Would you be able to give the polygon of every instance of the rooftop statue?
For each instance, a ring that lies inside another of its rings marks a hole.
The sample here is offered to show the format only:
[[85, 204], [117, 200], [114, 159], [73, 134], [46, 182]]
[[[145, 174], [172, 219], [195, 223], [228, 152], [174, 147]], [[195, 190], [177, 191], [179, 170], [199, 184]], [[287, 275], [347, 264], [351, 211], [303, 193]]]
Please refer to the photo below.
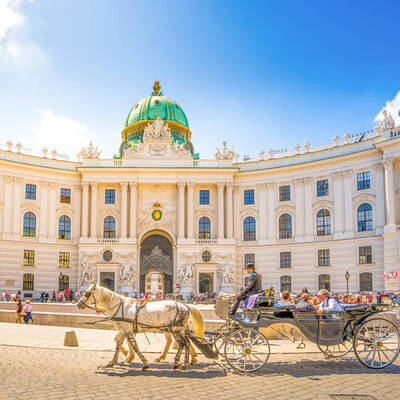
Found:
[[375, 131], [378, 133], [383, 133], [392, 129], [395, 127], [395, 122], [393, 118], [390, 113], [387, 112], [387, 110], [383, 110], [383, 118], [375, 127]]
[[226, 141], [223, 141], [221, 149], [217, 147], [217, 151], [215, 154], [215, 158], [218, 160], [232, 160], [236, 162], [239, 156], [238, 154], [234, 152], [234, 148], [233, 146], [229, 149]]
[[98, 159], [101, 153], [101, 149], [100, 151], [97, 147], [96, 148], [93, 144], [91, 140], [87, 148], [82, 148], [81, 153], [80, 151], [77, 155], [78, 159], [79, 162], [82, 158], [83, 160], [88, 159]]
[[157, 119], [152, 123], [148, 123], [144, 130], [143, 137], [146, 138], [172, 138], [172, 136], [169, 128], [167, 124], [158, 116], [157, 115]]

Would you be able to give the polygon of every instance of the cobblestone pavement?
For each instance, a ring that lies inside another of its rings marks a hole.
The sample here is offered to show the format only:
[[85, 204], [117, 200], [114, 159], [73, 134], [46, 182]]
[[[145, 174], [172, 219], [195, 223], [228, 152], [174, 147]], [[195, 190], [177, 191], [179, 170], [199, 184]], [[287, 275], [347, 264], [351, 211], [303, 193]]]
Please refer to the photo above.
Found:
[[[373, 371], [361, 366], [355, 359], [349, 358], [337, 361], [325, 361], [320, 354], [295, 355], [291, 354], [273, 354], [267, 366], [257, 373], [246, 375], [239, 375], [201, 357], [199, 364], [192, 366], [186, 371], [174, 371], [170, 362], [151, 364], [151, 369], [143, 372], [140, 364], [135, 362], [129, 365], [121, 363], [109, 370], [98, 369], [98, 365], [104, 365], [111, 359], [112, 353], [103, 351], [71, 351], [8, 346], [0, 346], [0, 399], [55, 399], [83, 399], [87, 400], [116, 399], [165, 400], [196, 399], [244, 399], [251, 398], [264, 399], [329, 400], [329, 394], [366, 394], [375, 396], [379, 400], [397, 399], [400, 392], [400, 360], [390, 367], [381, 371]], [[153, 359], [155, 354], [145, 354]]]

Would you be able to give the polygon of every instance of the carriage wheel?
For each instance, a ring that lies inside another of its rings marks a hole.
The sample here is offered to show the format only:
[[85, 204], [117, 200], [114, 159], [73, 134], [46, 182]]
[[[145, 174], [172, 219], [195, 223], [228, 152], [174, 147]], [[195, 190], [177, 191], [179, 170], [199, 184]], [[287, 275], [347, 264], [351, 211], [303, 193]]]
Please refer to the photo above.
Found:
[[223, 355], [224, 353], [224, 349], [226, 342], [226, 340], [229, 335], [232, 331], [232, 329], [226, 324], [217, 330], [217, 334], [214, 339], [214, 345], [215, 351], [219, 354]]
[[345, 341], [345, 342], [338, 344], [326, 346], [323, 346], [319, 347], [320, 349], [324, 354], [326, 358], [337, 358], [342, 357], [349, 353], [352, 349], [354, 344], [350, 341]]
[[400, 333], [394, 324], [387, 320], [382, 318], [374, 318], [366, 321], [359, 326], [353, 340], [354, 351], [357, 358], [362, 364], [369, 368], [378, 369], [386, 367], [393, 363], [396, 359], [400, 351]]
[[269, 343], [265, 336], [253, 329], [249, 328], [241, 328], [231, 333], [225, 340], [226, 342], [224, 352], [225, 357], [229, 365], [235, 370], [243, 372], [253, 372], [263, 367], [268, 361], [270, 353], [270, 348]]

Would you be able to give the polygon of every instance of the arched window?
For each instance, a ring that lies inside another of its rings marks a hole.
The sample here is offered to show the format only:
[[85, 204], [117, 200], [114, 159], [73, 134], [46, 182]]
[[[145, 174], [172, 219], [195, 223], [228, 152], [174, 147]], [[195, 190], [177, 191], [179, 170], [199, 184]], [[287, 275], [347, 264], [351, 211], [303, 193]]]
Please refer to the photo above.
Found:
[[287, 275], [284, 275], [280, 277], [280, 290], [281, 292], [285, 290], [291, 292], [292, 290], [292, 281], [291, 276]]
[[256, 240], [256, 222], [254, 217], [248, 217], [244, 219], [243, 226], [244, 237], [243, 240], [246, 241], [252, 241]]
[[372, 273], [368, 272], [363, 272], [359, 274], [360, 290], [362, 292], [372, 292], [373, 290], [373, 277]]
[[104, 238], [115, 238], [116, 236], [116, 227], [115, 218], [111, 216], [107, 216], [104, 220]]
[[292, 218], [290, 214], [284, 214], [279, 217], [279, 238], [282, 239], [292, 238]]
[[34, 213], [30, 212], [26, 212], [24, 215], [24, 221], [23, 226], [24, 224], [23, 231], [23, 236], [28, 237], [35, 237], [36, 235], [36, 217]]
[[201, 239], [210, 239], [210, 219], [207, 217], [202, 217], [199, 219], [198, 230], [198, 238]]
[[321, 209], [317, 214], [317, 234], [318, 236], [329, 235], [331, 234], [331, 223], [330, 212], [325, 209]]
[[23, 290], [26, 291], [33, 291], [34, 289], [34, 275], [30, 273], [27, 273], [23, 274]]
[[326, 274], [322, 274], [318, 276], [318, 290], [325, 289], [329, 291], [330, 291], [331, 286], [330, 279], [330, 275]]
[[69, 276], [67, 275], [60, 274], [59, 277], [59, 289], [60, 291], [69, 289]]
[[358, 207], [357, 215], [358, 221], [358, 232], [369, 231], [373, 229], [372, 207], [369, 203], [364, 203]]
[[59, 229], [58, 238], [61, 239], [69, 240], [71, 237], [71, 221], [69, 216], [63, 215], [59, 218]]

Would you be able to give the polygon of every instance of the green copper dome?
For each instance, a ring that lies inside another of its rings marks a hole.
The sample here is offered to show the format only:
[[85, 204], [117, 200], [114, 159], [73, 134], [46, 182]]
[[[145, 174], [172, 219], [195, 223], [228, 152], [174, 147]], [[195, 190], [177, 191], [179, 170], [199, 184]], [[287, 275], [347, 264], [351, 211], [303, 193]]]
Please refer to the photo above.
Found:
[[135, 104], [130, 111], [126, 120], [125, 127], [126, 128], [140, 121], [151, 121], [156, 120], [157, 116], [166, 121], [178, 123], [189, 129], [189, 124], [186, 116], [184, 112], [178, 104], [164, 95], [161, 91], [161, 88], [158, 81], [156, 81], [153, 87], [153, 93]]

